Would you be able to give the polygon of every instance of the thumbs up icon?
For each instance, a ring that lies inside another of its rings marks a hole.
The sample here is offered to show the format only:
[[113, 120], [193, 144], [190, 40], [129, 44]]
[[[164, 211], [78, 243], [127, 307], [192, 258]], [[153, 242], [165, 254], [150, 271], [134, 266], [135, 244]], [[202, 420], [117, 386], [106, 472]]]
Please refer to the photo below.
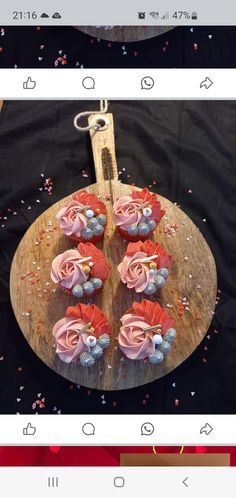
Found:
[[23, 83], [23, 88], [26, 89], [34, 89], [36, 86], [36, 81], [32, 80], [31, 77], [28, 77], [26, 81], [24, 82]]
[[23, 428], [23, 435], [34, 435], [36, 432], [36, 428], [31, 425], [31, 423], [28, 423], [27, 427], [25, 428]]

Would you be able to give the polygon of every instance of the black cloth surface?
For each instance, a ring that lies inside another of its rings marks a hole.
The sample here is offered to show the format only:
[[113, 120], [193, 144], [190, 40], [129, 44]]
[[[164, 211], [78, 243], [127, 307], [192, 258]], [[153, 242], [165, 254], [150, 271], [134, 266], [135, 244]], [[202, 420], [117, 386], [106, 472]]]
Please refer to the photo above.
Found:
[[235, 48], [236, 44], [236, 26], [218, 27], [178, 27], [160, 36], [138, 42], [126, 43], [103, 41], [85, 34], [72, 27], [22, 27], [0, 27], [0, 68], [46, 68], [50, 67], [69, 68], [101, 68], [105, 67], [140, 68], [236, 68]]
[[[73, 117], [79, 112], [96, 108], [97, 102], [46, 102], [5, 102], [0, 117], [0, 343], [0, 413], [145, 413], [236, 413], [236, 243], [235, 239], [236, 209], [236, 102], [152, 102], [112, 102], [108, 110], [114, 114], [117, 156], [122, 181], [142, 187], [153, 183], [154, 191], [181, 205], [183, 210], [192, 218], [206, 239], [214, 255], [217, 267], [219, 295], [220, 299], [210, 328], [203, 342], [187, 361], [170, 374], [159, 380], [143, 387], [119, 392], [101, 392], [74, 385], [54, 373], [39, 360], [28, 345], [15, 320], [9, 299], [9, 276], [11, 261], [18, 244], [28, 227], [42, 212], [59, 199], [95, 181], [92, 153], [88, 134], [77, 132], [73, 126]], [[53, 185], [52, 196], [43, 187], [46, 178], [51, 178]], [[41, 407], [33, 404], [37, 399], [42, 400]]]

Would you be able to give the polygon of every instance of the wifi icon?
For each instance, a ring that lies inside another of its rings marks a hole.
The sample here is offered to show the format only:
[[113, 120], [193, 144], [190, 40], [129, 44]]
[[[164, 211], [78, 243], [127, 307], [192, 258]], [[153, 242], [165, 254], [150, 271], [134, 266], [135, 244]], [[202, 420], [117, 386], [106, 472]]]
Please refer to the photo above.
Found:
[[152, 18], [156, 20], [159, 19], [159, 12], [150, 12], [149, 14]]

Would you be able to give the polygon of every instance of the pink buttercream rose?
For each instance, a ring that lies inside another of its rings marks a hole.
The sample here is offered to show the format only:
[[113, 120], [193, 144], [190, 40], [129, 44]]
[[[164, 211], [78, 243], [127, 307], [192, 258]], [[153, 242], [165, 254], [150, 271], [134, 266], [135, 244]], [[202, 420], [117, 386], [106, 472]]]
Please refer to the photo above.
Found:
[[127, 358], [134, 360], [141, 360], [147, 358], [149, 354], [153, 353], [153, 345], [152, 341], [144, 329], [150, 326], [143, 317], [130, 314], [125, 314], [121, 319], [122, 326], [121, 326], [118, 338], [120, 348]]
[[84, 209], [84, 205], [77, 201], [73, 200], [65, 207], [60, 209], [57, 214], [56, 217], [59, 221], [60, 226], [64, 232], [68, 236], [74, 235], [77, 237], [81, 237], [81, 231], [87, 227], [87, 218], [84, 213], [85, 212], [80, 209]]
[[147, 253], [137, 251], [133, 256], [125, 256], [122, 262], [119, 264], [118, 269], [120, 276], [122, 282], [126, 284], [128, 288], [132, 289], [134, 288], [136, 292], [143, 292], [147, 285], [151, 279], [148, 267], [146, 261], [145, 263], [145, 258], [147, 258]]
[[56, 341], [56, 352], [60, 358], [62, 360], [67, 363], [74, 362], [78, 361], [79, 355], [83, 352], [88, 350], [85, 344], [85, 339], [89, 336], [89, 332], [86, 331], [79, 335], [79, 332], [85, 325], [84, 321], [79, 319], [74, 319], [70, 317], [64, 317], [56, 323], [53, 329], [53, 335]]
[[143, 199], [134, 199], [130, 196], [123, 196], [115, 202], [113, 206], [114, 212], [114, 220], [115, 224], [124, 230], [127, 230], [130, 225], [134, 223], [136, 224], [139, 223], [142, 217], [142, 211], [137, 209], [143, 204]]
[[79, 264], [80, 259], [84, 257], [76, 249], [72, 249], [66, 251], [55, 258], [52, 263], [51, 273], [51, 277], [54, 283], [60, 283], [63, 288], [70, 289], [76, 284], [81, 283], [87, 282], [88, 276], [83, 270], [82, 264]]

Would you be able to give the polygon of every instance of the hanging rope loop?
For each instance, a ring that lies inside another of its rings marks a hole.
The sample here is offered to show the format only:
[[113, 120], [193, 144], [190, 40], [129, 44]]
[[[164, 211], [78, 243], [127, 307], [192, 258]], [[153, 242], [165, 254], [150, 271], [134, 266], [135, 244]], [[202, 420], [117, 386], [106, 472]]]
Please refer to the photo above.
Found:
[[82, 112], [76, 115], [74, 119], [74, 125], [77, 130], [81, 132], [86, 132], [90, 130], [91, 129], [95, 129], [93, 130], [98, 131], [106, 128], [109, 124], [109, 119], [105, 116], [101, 117], [101, 119], [96, 119], [96, 121], [90, 125], [85, 126], [83, 127], [78, 124], [81, 118], [89, 116], [95, 114], [106, 114], [108, 109], [109, 104], [107, 100], [100, 100], [100, 111], [88, 111]]

